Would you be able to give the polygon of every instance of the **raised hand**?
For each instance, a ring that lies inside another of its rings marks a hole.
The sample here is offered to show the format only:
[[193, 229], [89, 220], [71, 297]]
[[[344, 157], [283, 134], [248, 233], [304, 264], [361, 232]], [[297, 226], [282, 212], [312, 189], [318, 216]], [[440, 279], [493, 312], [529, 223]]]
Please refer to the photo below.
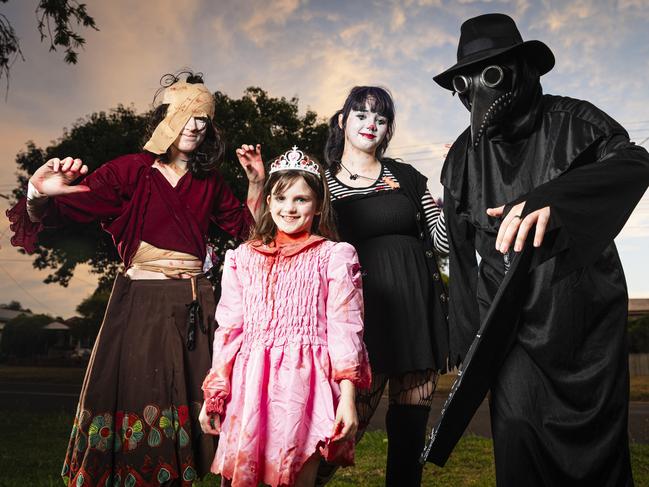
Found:
[[257, 144], [256, 146], [244, 144], [235, 151], [240, 164], [244, 170], [248, 179], [250, 184], [263, 184], [265, 177], [265, 173], [263, 161], [261, 155], [261, 145]]
[[[548, 206], [535, 211], [529, 214], [524, 218], [521, 217], [525, 205], [525, 201], [513, 207], [501, 223], [496, 240], [496, 249], [505, 255], [508, 251], [513, 242], [514, 244], [514, 251], [519, 252], [523, 249], [524, 244], [531, 228], [535, 226], [535, 233], [533, 243], [534, 247], [541, 247], [550, 217], [550, 207]], [[504, 210], [504, 206], [496, 208], [490, 208], [486, 210], [488, 215], [494, 217], [502, 217]]]
[[56, 196], [90, 191], [90, 187], [83, 185], [79, 185], [71, 186], [71, 183], [80, 177], [88, 173], [88, 167], [82, 163], [81, 159], [73, 159], [71, 156], [63, 159], [54, 158], [47, 161], [44, 165], [37, 169], [30, 179], [30, 181], [39, 193], [45, 196]]

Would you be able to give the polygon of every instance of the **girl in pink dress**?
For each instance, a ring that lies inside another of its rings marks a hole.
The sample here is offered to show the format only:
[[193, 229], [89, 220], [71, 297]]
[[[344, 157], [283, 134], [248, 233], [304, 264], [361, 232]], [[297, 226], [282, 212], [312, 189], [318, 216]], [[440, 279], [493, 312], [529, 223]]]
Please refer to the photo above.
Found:
[[355, 249], [347, 243], [338, 243], [323, 172], [318, 164], [294, 147], [272, 163], [264, 191], [266, 205], [250, 240], [237, 249], [226, 254], [222, 283], [222, 295], [215, 314], [219, 327], [215, 334], [212, 367], [203, 384], [205, 401], [200, 416], [203, 432], [221, 435], [212, 470], [234, 486], [257, 486], [259, 482], [275, 486], [313, 486], [320, 457], [342, 465], [353, 465], [354, 437], [358, 423], [355, 405], [355, 388], [369, 388], [371, 375], [363, 338], [363, 307], [360, 270]]

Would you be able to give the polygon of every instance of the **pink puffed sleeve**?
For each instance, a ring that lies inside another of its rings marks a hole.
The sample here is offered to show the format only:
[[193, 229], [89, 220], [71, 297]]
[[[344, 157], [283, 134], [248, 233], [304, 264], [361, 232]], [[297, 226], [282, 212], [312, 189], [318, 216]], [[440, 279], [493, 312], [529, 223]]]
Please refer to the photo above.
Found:
[[207, 413], [223, 416], [225, 411], [225, 402], [230, 394], [230, 381], [232, 368], [243, 339], [243, 320], [242, 289], [237, 272], [235, 251], [228, 250], [225, 257], [224, 268], [222, 278], [222, 294], [216, 310], [216, 320], [219, 325], [214, 337], [212, 366], [202, 385]]
[[371, 381], [371, 373], [367, 354], [363, 339], [363, 301], [360, 268], [356, 251], [349, 243], [336, 243], [331, 252], [327, 273], [328, 277], [327, 316], [327, 334], [328, 350], [332, 365], [333, 379], [337, 381], [348, 379], [358, 388], [369, 388]]

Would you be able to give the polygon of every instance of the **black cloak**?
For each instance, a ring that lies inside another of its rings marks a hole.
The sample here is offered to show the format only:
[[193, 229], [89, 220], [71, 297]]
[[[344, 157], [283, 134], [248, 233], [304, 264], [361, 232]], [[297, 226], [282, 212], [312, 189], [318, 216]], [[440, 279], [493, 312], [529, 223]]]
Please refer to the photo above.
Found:
[[[480, 343], [480, 323], [495, 318], [501, 335], [490, 336], [491, 343], [502, 342], [502, 355], [495, 362], [471, 364], [462, 372], [484, 380], [477, 404], [491, 388], [490, 405], [498, 485], [601, 485], [614, 486], [633, 485], [627, 435], [629, 386], [626, 329], [628, 298], [624, 274], [613, 239], [621, 229], [649, 184], [649, 153], [630, 142], [626, 131], [615, 121], [588, 102], [557, 96], [541, 95], [540, 85], [528, 88], [530, 96], [520, 97], [505, 125], [493, 129], [472, 149], [469, 128], [458, 138], [450, 150], [442, 172], [450, 249], [450, 362], [461, 364], [472, 342]], [[527, 243], [525, 262], [519, 262], [517, 280], [504, 278], [514, 255], [504, 256], [494, 249], [500, 220], [487, 216], [485, 209], [525, 201], [524, 215], [550, 205], [552, 218], [542, 248], [532, 249]], [[435, 443], [428, 459], [435, 461]], [[447, 451], [437, 456], [444, 463]]]

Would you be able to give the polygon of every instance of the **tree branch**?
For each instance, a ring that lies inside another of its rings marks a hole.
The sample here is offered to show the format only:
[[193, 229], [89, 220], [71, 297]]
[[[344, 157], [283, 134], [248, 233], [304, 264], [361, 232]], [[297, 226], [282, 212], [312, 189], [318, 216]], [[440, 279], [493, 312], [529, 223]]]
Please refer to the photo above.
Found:
[[6, 88], [5, 99], [7, 99], [10, 81], [10, 68], [19, 56], [24, 62], [24, 57], [20, 48], [19, 41], [14, 30], [6, 16], [0, 13], [0, 81], [4, 77], [6, 80]]
[[[58, 46], [64, 49], [64, 61], [69, 64], [76, 64], [78, 57], [78, 50], [85, 44], [85, 40], [79, 33], [79, 28], [90, 28], [98, 31], [94, 20], [87, 12], [86, 5], [75, 0], [39, 0], [35, 12], [37, 20], [37, 28], [42, 42], [48, 38], [50, 43], [49, 51], [57, 51]], [[10, 70], [13, 64], [19, 57], [24, 61], [25, 59], [20, 48], [19, 40], [8, 18], [0, 13], [0, 83], [4, 77], [6, 81], [6, 89], [5, 100], [8, 95], [10, 74]], [[0, 0], [0, 3], [7, 3], [8, 0]]]

